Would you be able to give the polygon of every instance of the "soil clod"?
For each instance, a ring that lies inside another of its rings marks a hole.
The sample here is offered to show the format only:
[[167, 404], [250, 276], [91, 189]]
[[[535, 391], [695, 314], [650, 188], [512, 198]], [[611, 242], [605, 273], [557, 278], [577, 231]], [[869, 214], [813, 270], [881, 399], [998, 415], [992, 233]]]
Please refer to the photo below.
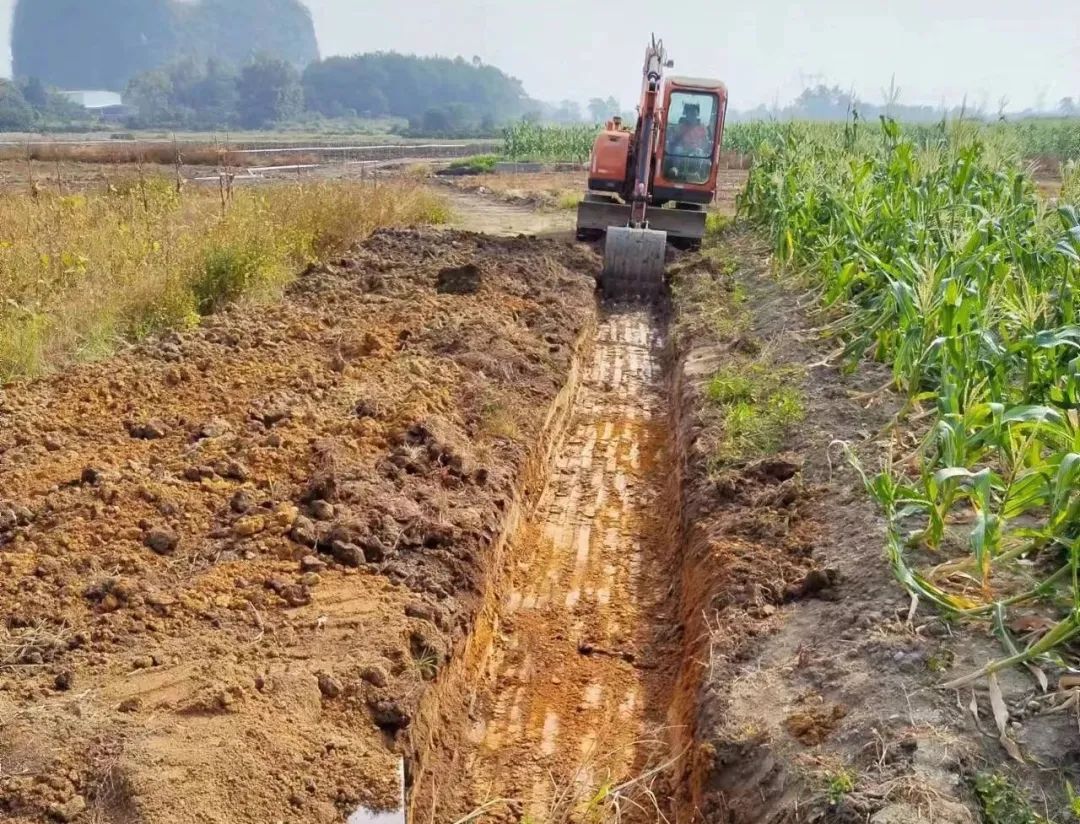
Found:
[[161, 528], [154, 528], [146, 533], [144, 540], [145, 545], [158, 555], [172, 555], [176, 550], [180, 540], [179, 535], [171, 529]]

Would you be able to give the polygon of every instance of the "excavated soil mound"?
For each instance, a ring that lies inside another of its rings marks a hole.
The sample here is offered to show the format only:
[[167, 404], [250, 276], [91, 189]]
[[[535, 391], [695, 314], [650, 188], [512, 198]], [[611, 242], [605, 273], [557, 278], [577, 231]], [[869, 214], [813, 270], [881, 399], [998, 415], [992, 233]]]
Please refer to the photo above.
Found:
[[592, 325], [595, 258], [581, 246], [463, 234], [386, 230], [334, 265], [311, 269], [275, 304], [236, 307], [187, 332], [156, 339], [109, 361], [0, 391], [0, 812], [9, 821], [269, 822], [340, 821], [358, 805], [384, 809], [397, 803], [398, 746], [432, 680], [470, 629], [481, 598], [489, 554], [549, 407], [566, 381], [581, 333]]

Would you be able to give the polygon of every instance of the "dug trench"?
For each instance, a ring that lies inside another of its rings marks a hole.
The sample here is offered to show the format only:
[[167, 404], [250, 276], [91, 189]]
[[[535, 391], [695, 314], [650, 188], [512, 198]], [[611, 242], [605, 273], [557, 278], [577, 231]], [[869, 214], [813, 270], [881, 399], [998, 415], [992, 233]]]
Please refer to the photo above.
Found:
[[[497, 822], [657, 821], [750, 824], [837, 822], [973, 824], [1000, 815], [1035, 816], [1017, 787], [1060, 794], [1060, 775], [1044, 766], [1068, 750], [1068, 722], [1061, 715], [1030, 718], [1032, 684], [1009, 678], [1006, 699], [1030, 725], [1029, 752], [1042, 767], [1006, 767], [1002, 748], [978, 718], [990, 718], [992, 697], [980, 691], [960, 698], [939, 688], [945, 676], [994, 655], [993, 640], [915, 608], [895, 582], [883, 555], [883, 526], [849, 457], [873, 467], [895, 447], [883, 433], [898, 407], [884, 368], [864, 363], [857, 372], [841, 369], [829, 341], [816, 329], [811, 294], [777, 277], [768, 249], [751, 230], [726, 230], [705, 253], [670, 261], [671, 301], [650, 311], [600, 306], [598, 332], [571, 381], [544, 452], [549, 462], [494, 557], [477, 628], [428, 700], [409, 740], [412, 784], [410, 822]], [[716, 388], [734, 377], [748, 379], [751, 423], [733, 418]], [[799, 411], [767, 433], [777, 387], [790, 389]], [[733, 429], [751, 433], [742, 445]]]
[[[724, 369], [751, 370], [765, 348], [783, 370], [818, 359], [785, 295], [769, 285], [767, 255], [744, 237], [725, 241], [726, 259], [707, 254], [674, 262], [671, 306], [606, 308], [595, 299], [596, 252], [565, 239], [502, 238], [463, 232], [385, 231], [334, 264], [305, 272], [277, 304], [236, 307], [194, 330], [150, 341], [109, 361], [3, 390], [0, 400], [0, 593], [6, 617], [0, 641], [0, 811], [11, 821], [190, 822], [343, 821], [358, 807], [391, 812], [400, 802], [399, 763], [407, 765], [409, 822], [647, 822], [908, 821], [932, 807], [941, 822], [971, 821], [961, 778], [972, 750], [941, 743], [956, 724], [939, 698], [910, 667], [931, 654], [880, 559], [880, 527], [846, 474], [829, 472], [828, 444], [875, 423], [835, 370], [815, 374], [804, 423], [758, 454], [717, 465], [719, 414], [708, 385]], [[740, 288], [761, 308], [740, 321]]]

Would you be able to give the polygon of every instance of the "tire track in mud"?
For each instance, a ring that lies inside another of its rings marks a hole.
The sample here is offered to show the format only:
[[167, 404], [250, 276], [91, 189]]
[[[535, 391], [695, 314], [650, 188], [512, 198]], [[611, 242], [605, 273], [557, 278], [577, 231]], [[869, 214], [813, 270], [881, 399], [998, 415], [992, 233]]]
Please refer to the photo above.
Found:
[[[676, 622], [667, 610], [671, 584], [668, 525], [663, 506], [668, 448], [665, 404], [659, 359], [663, 341], [656, 322], [645, 309], [604, 312], [601, 317], [592, 354], [552, 476], [533, 513], [512, 541], [513, 566], [501, 606], [501, 630], [482, 666], [472, 698], [466, 751], [460, 759], [461, 809], [452, 811], [463, 815], [497, 799], [508, 799], [511, 815], [541, 821], [574, 820], [601, 791], [646, 775], [665, 755], [664, 730], [670, 690], [670, 662], [677, 661], [677, 633], [664, 630]], [[641, 781], [625, 794], [644, 793], [648, 782]], [[654, 808], [645, 820], [659, 820]], [[619, 803], [609, 796], [601, 804]]]

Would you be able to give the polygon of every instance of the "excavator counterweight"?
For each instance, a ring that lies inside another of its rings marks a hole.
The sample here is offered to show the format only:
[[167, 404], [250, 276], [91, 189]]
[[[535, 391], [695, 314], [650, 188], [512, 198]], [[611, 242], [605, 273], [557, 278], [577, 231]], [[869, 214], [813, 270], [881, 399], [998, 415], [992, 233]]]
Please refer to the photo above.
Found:
[[590, 157], [588, 191], [578, 208], [577, 227], [579, 238], [586, 239], [606, 232], [604, 269], [600, 282], [605, 295], [614, 299], [648, 298], [661, 294], [664, 287], [664, 264], [668, 239], [678, 239], [683, 246], [699, 243], [705, 232], [707, 208], [715, 197], [719, 157], [727, 105], [727, 89], [720, 81], [695, 78], [665, 78], [665, 69], [673, 67], [662, 42], [654, 36], [646, 50], [637, 123], [632, 131], [623, 127], [619, 118], [614, 117], [597, 137]]

